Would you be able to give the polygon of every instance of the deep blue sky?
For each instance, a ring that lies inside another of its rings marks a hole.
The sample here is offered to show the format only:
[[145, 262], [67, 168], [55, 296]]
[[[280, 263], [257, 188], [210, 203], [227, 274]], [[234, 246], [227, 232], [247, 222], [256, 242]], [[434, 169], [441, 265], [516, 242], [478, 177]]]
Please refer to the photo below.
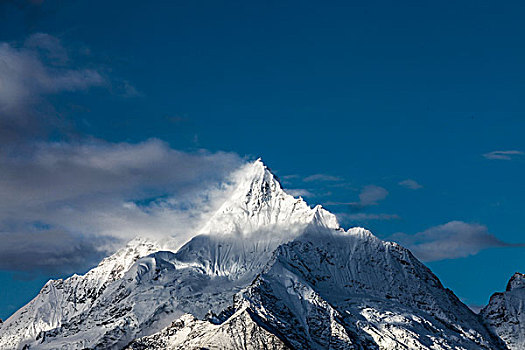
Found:
[[[482, 155], [495, 151], [524, 151], [525, 113], [525, 3], [518, 1], [403, 2], [385, 1], [349, 2], [268, 2], [175, 1], [75, 1], [13, 2], [0, 5], [0, 41], [16, 45], [35, 33], [46, 33], [60, 39], [63, 45], [78, 54], [76, 64], [97, 69], [111, 82], [110, 87], [47, 96], [61, 118], [70, 120], [76, 133], [114, 142], [138, 142], [154, 137], [168, 142], [175, 149], [190, 151], [199, 149], [231, 151], [247, 157], [259, 157], [283, 179], [285, 187], [308, 190], [314, 195], [306, 196], [309, 203], [356, 202], [363, 186], [372, 185], [387, 189], [388, 196], [360, 210], [344, 205], [325, 205], [333, 211], [350, 215], [345, 225], [362, 224], [383, 239], [399, 231], [410, 235], [455, 220], [482, 225], [502, 242], [525, 243], [524, 198], [525, 157], [517, 152], [506, 159], [488, 159]], [[525, 272], [524, 247], [490, 247], [472, 256], [429, 262], [430, 269], [467, 304], [484, 306], [492, 292], [502, 290], [514, 271]], [[0, 272], [0, 317], [6, 317], [37, 292], [45, 280], [58, 272], [22, 278], [15, 272]], [[314, 173], [342, 178], [338, 181], [302, 181]], [[363, 215], [380, 214], [398, 215], [396, 219], [356, 219], [357, 211]], [[423, 186], [413, 191], [397, 184], [409, 178]], [[48, 139], [63, 138], [60, 133], [50, 133]]]

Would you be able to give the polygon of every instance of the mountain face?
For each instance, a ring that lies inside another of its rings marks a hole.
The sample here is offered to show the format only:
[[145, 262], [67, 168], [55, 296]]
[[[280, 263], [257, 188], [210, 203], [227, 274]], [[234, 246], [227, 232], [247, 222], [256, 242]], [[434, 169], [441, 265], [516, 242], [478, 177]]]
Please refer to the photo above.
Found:
[[[243, 339], [258, 336], [262, 330], [267, 330], [280, 339], [285, 348], [296, 349], [505, 349], [505, 345], [485, 328], [479, 317], [458, 300], [452, 292], [444, 288], [436, 277], [407, 250], [396, 244], [383, 242], [364, 229], [357, 228], [346, 231], [333, 231], [313, 226], [307, 229], [303, 235], [277, 248], [270, 262], [250, 285], [235, 295], [232, 307], [206, 324], [210, 331], [242, 335]], [[195, 331], [196, 323], [179, 320], [159, 333], [136, 340], [129, 345], [128, 349], [189, 349], [216, 348], [209, 344], [207, 339], [200, 336], [201, 330]], [[240, 325], [237, 319], [241, 314], [248, 327]], [[226, 348], [243, 349], [243, 343]], [[233, 331], [231, 323], [238, 324]]]
[[525, 274], [515, 273], [509, 281], [505, 292], [501, 293], [496, 293], [491, 296], [489, 303], [486, 307], [481, 310], [481, 313], [487, 322], [491, 327], [506, 343], [511, 350], [525, 349]]
[[138, 239], [133, 241], [113, 255], [105, 259], [96, 267], [83, 276], [74, 275], [66, 280], [50, 280], [33, 300], [10, 317], [0, 328], [0, 349], [16, 349], [22, 347], [26, 341], [34, 340], [42, 331], [49, 330], [59, 327], [66, 321], [90, 309], [97, 300], [112, 283], [121, 279], [124, 274], [134, 263], [139, 258], [159, 250], [159, 246], [153, 242]]
[[[275, 177], [259, 160], [248, 165], [236, 174], [236, 187], [229, 198], [191, 240], [178, 249], [166, 249], [157, 243], [142, 239], [135, 240], [84, 275], [48, 282], [37, 296], [0, 326], [0, 349], [237, 349], [507, 349], [505, 345], [492, 329], [508, 342], [493, 322], [489, 327], [450, 291], [442, 286], [437, 277], [407, 250], [397, 244], [380, 240], [363, 228], [341, 229], [334, 215], [319, 206], [311, 208], [302, 200], [286, 194]], [[507, 324], [508, 307], [501, 319], [501, 324]], [[516, 334], [524, 335], [523, 328], [517, 327]]]
[[187, 314], [174, 321], [171, 325], [160, 332], [150, 336], [141, 338], [131, 343], [127, 348], [129, 350], [135, 350], [156, 349], [160, 350], [171, 349], [222, 349], [255, 350], [259, 349], [278, 350], [290, 349], [279, 337], [270, 331], [259, 325], [248, 309], [244, 308], [238, 311], [221, 324], [217, 324], [207, 321], [201, 321], [196, 319], [191, 315]]

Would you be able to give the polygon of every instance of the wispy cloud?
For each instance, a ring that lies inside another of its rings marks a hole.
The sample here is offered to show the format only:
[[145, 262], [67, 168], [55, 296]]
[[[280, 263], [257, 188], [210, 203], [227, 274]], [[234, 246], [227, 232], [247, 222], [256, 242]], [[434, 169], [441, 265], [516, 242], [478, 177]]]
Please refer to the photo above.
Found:
[[506, 150], [502, 151], [494, 151], [483, 154], [483, 155], [486, 159], [495, 160], [511, 160], [524, 155], [524, 152], [517, 150]]
[[[47, 128], [56, 128], [62, 125], [63, 121], [46, 97], [66, 92], [84, 91], [94, 87], [109, 87], [110, 83], [105, 75], [99, 69], [81, 64], [70, 57], [68, 49], [64, 46], [59, 38], [43, 33], [36, 33], [27, 38], [23, 43], [0, 42], [0, 143], [5, 143], [26, 137], [32, 137], [39, 132]], [[133, 92], [130, 84], [127, 90]]]
[[362, 188], [359, 194], [359, 201], [355, 202], [349, 202], [327, 201], [324, 203], [325, 205], [338, 206], [342, 205], [351, 207], [354, 211], [358, 211], [366, 208], [371, 206], [378, 205], [379, 201], [385, 199], [388, 195], [388, 191], [384, 188], [379, 186], [373, 185], [367, 185]]
[[311, 175], [304, 178], [303, 179], [304, 182], [312, 182], [316, 181], [331, 182], [335, 182], [340, 181], [343, 179], [341, 178], [336, 176], [325, 174], [313, 174], [315, 175]]
[[351, 213], [353, 214], [345, 213], [338, 213], [336, 216], [344, 221], [357, 222], [376, 221], [376, 220], [380, 221], [389, 220], [397, 220], [401, 219], [399, 215], [395, 214], [377, 213], [379, 214], [369, 213]]
[[378, 205], [378, 202], [386, 198], [389, 192], [384, 188], [379, 186], [373, 185], [368, 185], [363, 187], [359, 195], [359, 201], [350, 203], [348, 204], [355, 210], [360, 210], [370, 206]]
[[240, 157], [232, 153], [213, 153], [202, 151], [191, 153], [183, 152], [170, 148], [167, 143], [154, 139], [139, 143], [113, 143], [96, 140], [73, 143], [40, 143], [36, 145], [27, 145], [26, 149], [0, 157], [0, 191], [2, 199], [0, 203], [0, 240], [5, 243], [0, 245], [0, 269], [23, 270], [65, 270], [78, 269], [96, 260], [121, 241], [126, 241], [136, 236], [157, 237], [174, 237], [181, 243], [194, 233], [203, 218], [214, 210], [225, 192], [216, 184], [229, 180], [229, 174], [244, 162]]
[[414, 180], [410, 179], [407, 179], [397, 183], [401, 186], [412, 190], [422, 189], [420, 188], [424, 187]]
[[65, 65], [68, 60], [66, 51], [57, 38], [39, 32], [27, 39], [24, 45], [18, 46], [4, 42], [0, 43], [0, 76], [2, 80], [0, 87], [0, 109], [3, 118], [10, 117], [25, 111], [28, 105], [34, 104], [42, 95], [58, 93], [64, 91], [84, 90], [90, 87], [104, 84], [105, 80], [99, 72], [94, 69], [70, 67]]
[[300, 197], [298, 196], [305, 197], [314, 197], [314, 194], [308, 190], [306, 189], [286, 189], [286, 192], [290, 194], [295, 197]]
[[24, 43], [24, 47], [28, 49], [34, 49], [33, 53], [40, 53], [40, 57], [47, 58], [52, 64], [57, 65], [63, 65], [67, 64], [70, 59], [67, 51], [58, 38], [48, 34], [44, 33], [35, 33], [26, 39]]
[[295, 182], [294, 180], [300, 178], [300, 176], [295, 174], [291, 174], [287, 175], [277, 176], [282, 184], [291, 184]]
[[418, 258], [424, 261], [431, 261], [460, 258], [478, 254], [481, 250], [493, 247], [525, 247], [525, 244], [520, 243], [516, 244], [502, 241], [489, 232], [486, 226], [478, 224], [459, 221], [452, 221], [445, 224], [432, 227], [424, 231], [411, 235], [403, 233], [397, 233], [389, 237], [390, 240], [395, 241], [410, 249]]

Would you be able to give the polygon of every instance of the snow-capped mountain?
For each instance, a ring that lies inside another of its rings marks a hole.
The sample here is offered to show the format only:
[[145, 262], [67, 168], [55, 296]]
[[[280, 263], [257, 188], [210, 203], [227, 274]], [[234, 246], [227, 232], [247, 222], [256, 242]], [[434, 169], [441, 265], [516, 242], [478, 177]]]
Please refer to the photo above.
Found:
[[[334, 231], [312, 226], [303, 235], [277, 248], [271, 261], [253, 283], [236, 294], [231, 308], [207, 323], [197, 323], [187, 314], [159, 333], [136, 340], [129, 345], [129, 349], [175, 349], [224, 348], [210, 346], [208, 338], [200, 336], [205, 328], [210, 332], [234, 334], [241, 339], [261, 336], [266, 330], [278, 337], [282, 343], [271, 342], [275, 348], [310, 349], [504, 349], [505, 345], [485, 328], [481, 319], [457, 299], [452, 292], [444, 288], [436, 277], [407, 250], [396, 244], [382, 242], [368, 231], [358, 228], [345, 231]], [[245, 342], [227, 343], [229, 349], [244, 349]]]
[[506, 343], [509, 348], [513, 350], [525, 349], [525, 274], [519, 273], [515, 273], [509, 281], [505, 292], [501, 293], [496, 293], [491, 296], [489, 303], [486, 307], [481, 310], [481, 313], [487, 322]]
[[229, 198], [191, 240], [178, 249], [165, 247], [147, 240], [135, 240], [83, 276], [73, 276], [65, 280], [49, 281], [33, 300], [8, 319], [0, 328], [0, 349], [123, 349], [437, 349], [506, 349], [504, 343], [449, 290], [444, 288], [435, 275], [408, 251], [395, 243], [383, 242], [364, 229], [355, 228], [344, 231], [339, 225], [334, 215], [319, 206], [311, 208], [303, 201], [285, 193], [272, 173], [259, 160], [246, 166], [235, 175], [235, 186]]

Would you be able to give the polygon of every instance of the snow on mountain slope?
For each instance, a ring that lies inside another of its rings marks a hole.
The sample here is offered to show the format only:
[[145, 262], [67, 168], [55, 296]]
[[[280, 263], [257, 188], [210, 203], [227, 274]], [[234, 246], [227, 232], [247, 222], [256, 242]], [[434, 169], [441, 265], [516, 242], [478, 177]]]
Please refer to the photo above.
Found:
[[260, 277], [256, 283], [243, 293], [253, 306], [256, 313], [284, 334], [291, 343], [296, 342], [296, 348], [324, 349], [326, 342], [318, 339], [334, 339], [333, 334], [323, 336], [324, 329], [336, 329], [339, 324], [345, 331], [352, 344], [369, 348], [392, 349], [446, 349], [450, 348], [467, 349], [500, 349], [505, 347], [484, 326], [477, 315], [473, 314], [453, 293], [442, 286], [437, 277], [408, 251], [395, 243], [383, 242], [364, 229], [356, 228], [343, 233], [334, 231], [323, 234], [308, 232], [303, 236], [277, 249], [274, 263]]
[[187, 314], [175, 321], [168, 327], [159, 333], [146, 337], [137, 340], [128, 345], [127, 350], [164, 350], [168, 349], [177, 350], [187, 350], [208, 349], [221, 350], [225, 349], [238, 350], [256, 350], [260, 349], [275, 350], [284, 350], [289, 349], [284, 342], [271, 332], [260, 326], [247, 309], [240, 309], [226, 321], [221, 324], [214, 324], [208, 321], [203, 321], [195, 319], [192, 315]]
[[525, 349], [525, 274], [516, 272], [509, 281], [505, 292], [501, 293], [496, 293], [492, 295], [487, 306], [481, 310], [480, 314], [484, 317], [486, 321], [505, 342], [510, 349], [515, 350]]
[[[407, 250], [394, 243], [383, 242], [364, 229], [356, 228], [344, 232], [328, 229], [313, 222], [303, 235], [277, 248], [272, 259], [255, 281], [236, 295], [232, 310], [226, 310], [235, 315], [245, 312], [261, 327], [268, 330], [291, 349], [504, 349], [504, 344], [485, 327], [480, 318], [458, 300], [452, 292], [444, 288], [436, 277]], [[131, 349], [179, 349], [179, 344], [197, 344], [205, 338], [191, 325], [185, 326], [178, 323], [176, 329], [170, 327], [150, 337], [140, 339], [131, 345]], [[229, 317], [219, 316], [220, 325], [200, 323], [201, 327], [209, 329], [226, 326], [231, 334], [247, 334], [242, 324], [232, 331], [230, 322], [234, 316]]]
[[122, 248], [113, 255], [105, 259], [97, 266], [82, 276], [74, 275], [65, 280], [50, 280], [34, 299], [6, 320], [0, 330], [0, 349], [14, 349], [33, 339], [41, 332], [59, 327], [62, 323], [89, 309], [97, 299], [112, 282], [119, 280], [136, 260], [159, 249], [158, 245], [143, 239], [137, 239], [128, 243], [126, 247]]
[[57, 347], [71, 349], [95, 348], [100, 349], [120, 349], [136, 337], [150, 334], [166, 326], [174, 319], [187, 312], [193, 313], [201, 317], [209, 310], [227, 303], [236, 287], [236, 283], [223, 276], [208, 276], [202, 266], [178, 262], [175, 253], [161, 251], [139, 259], [126, 273], [121, 280], [117, 281], [108, 287], [90, 308], [57, 328], [42, 334], [33, 345], [39, 349], [53, 349]]

